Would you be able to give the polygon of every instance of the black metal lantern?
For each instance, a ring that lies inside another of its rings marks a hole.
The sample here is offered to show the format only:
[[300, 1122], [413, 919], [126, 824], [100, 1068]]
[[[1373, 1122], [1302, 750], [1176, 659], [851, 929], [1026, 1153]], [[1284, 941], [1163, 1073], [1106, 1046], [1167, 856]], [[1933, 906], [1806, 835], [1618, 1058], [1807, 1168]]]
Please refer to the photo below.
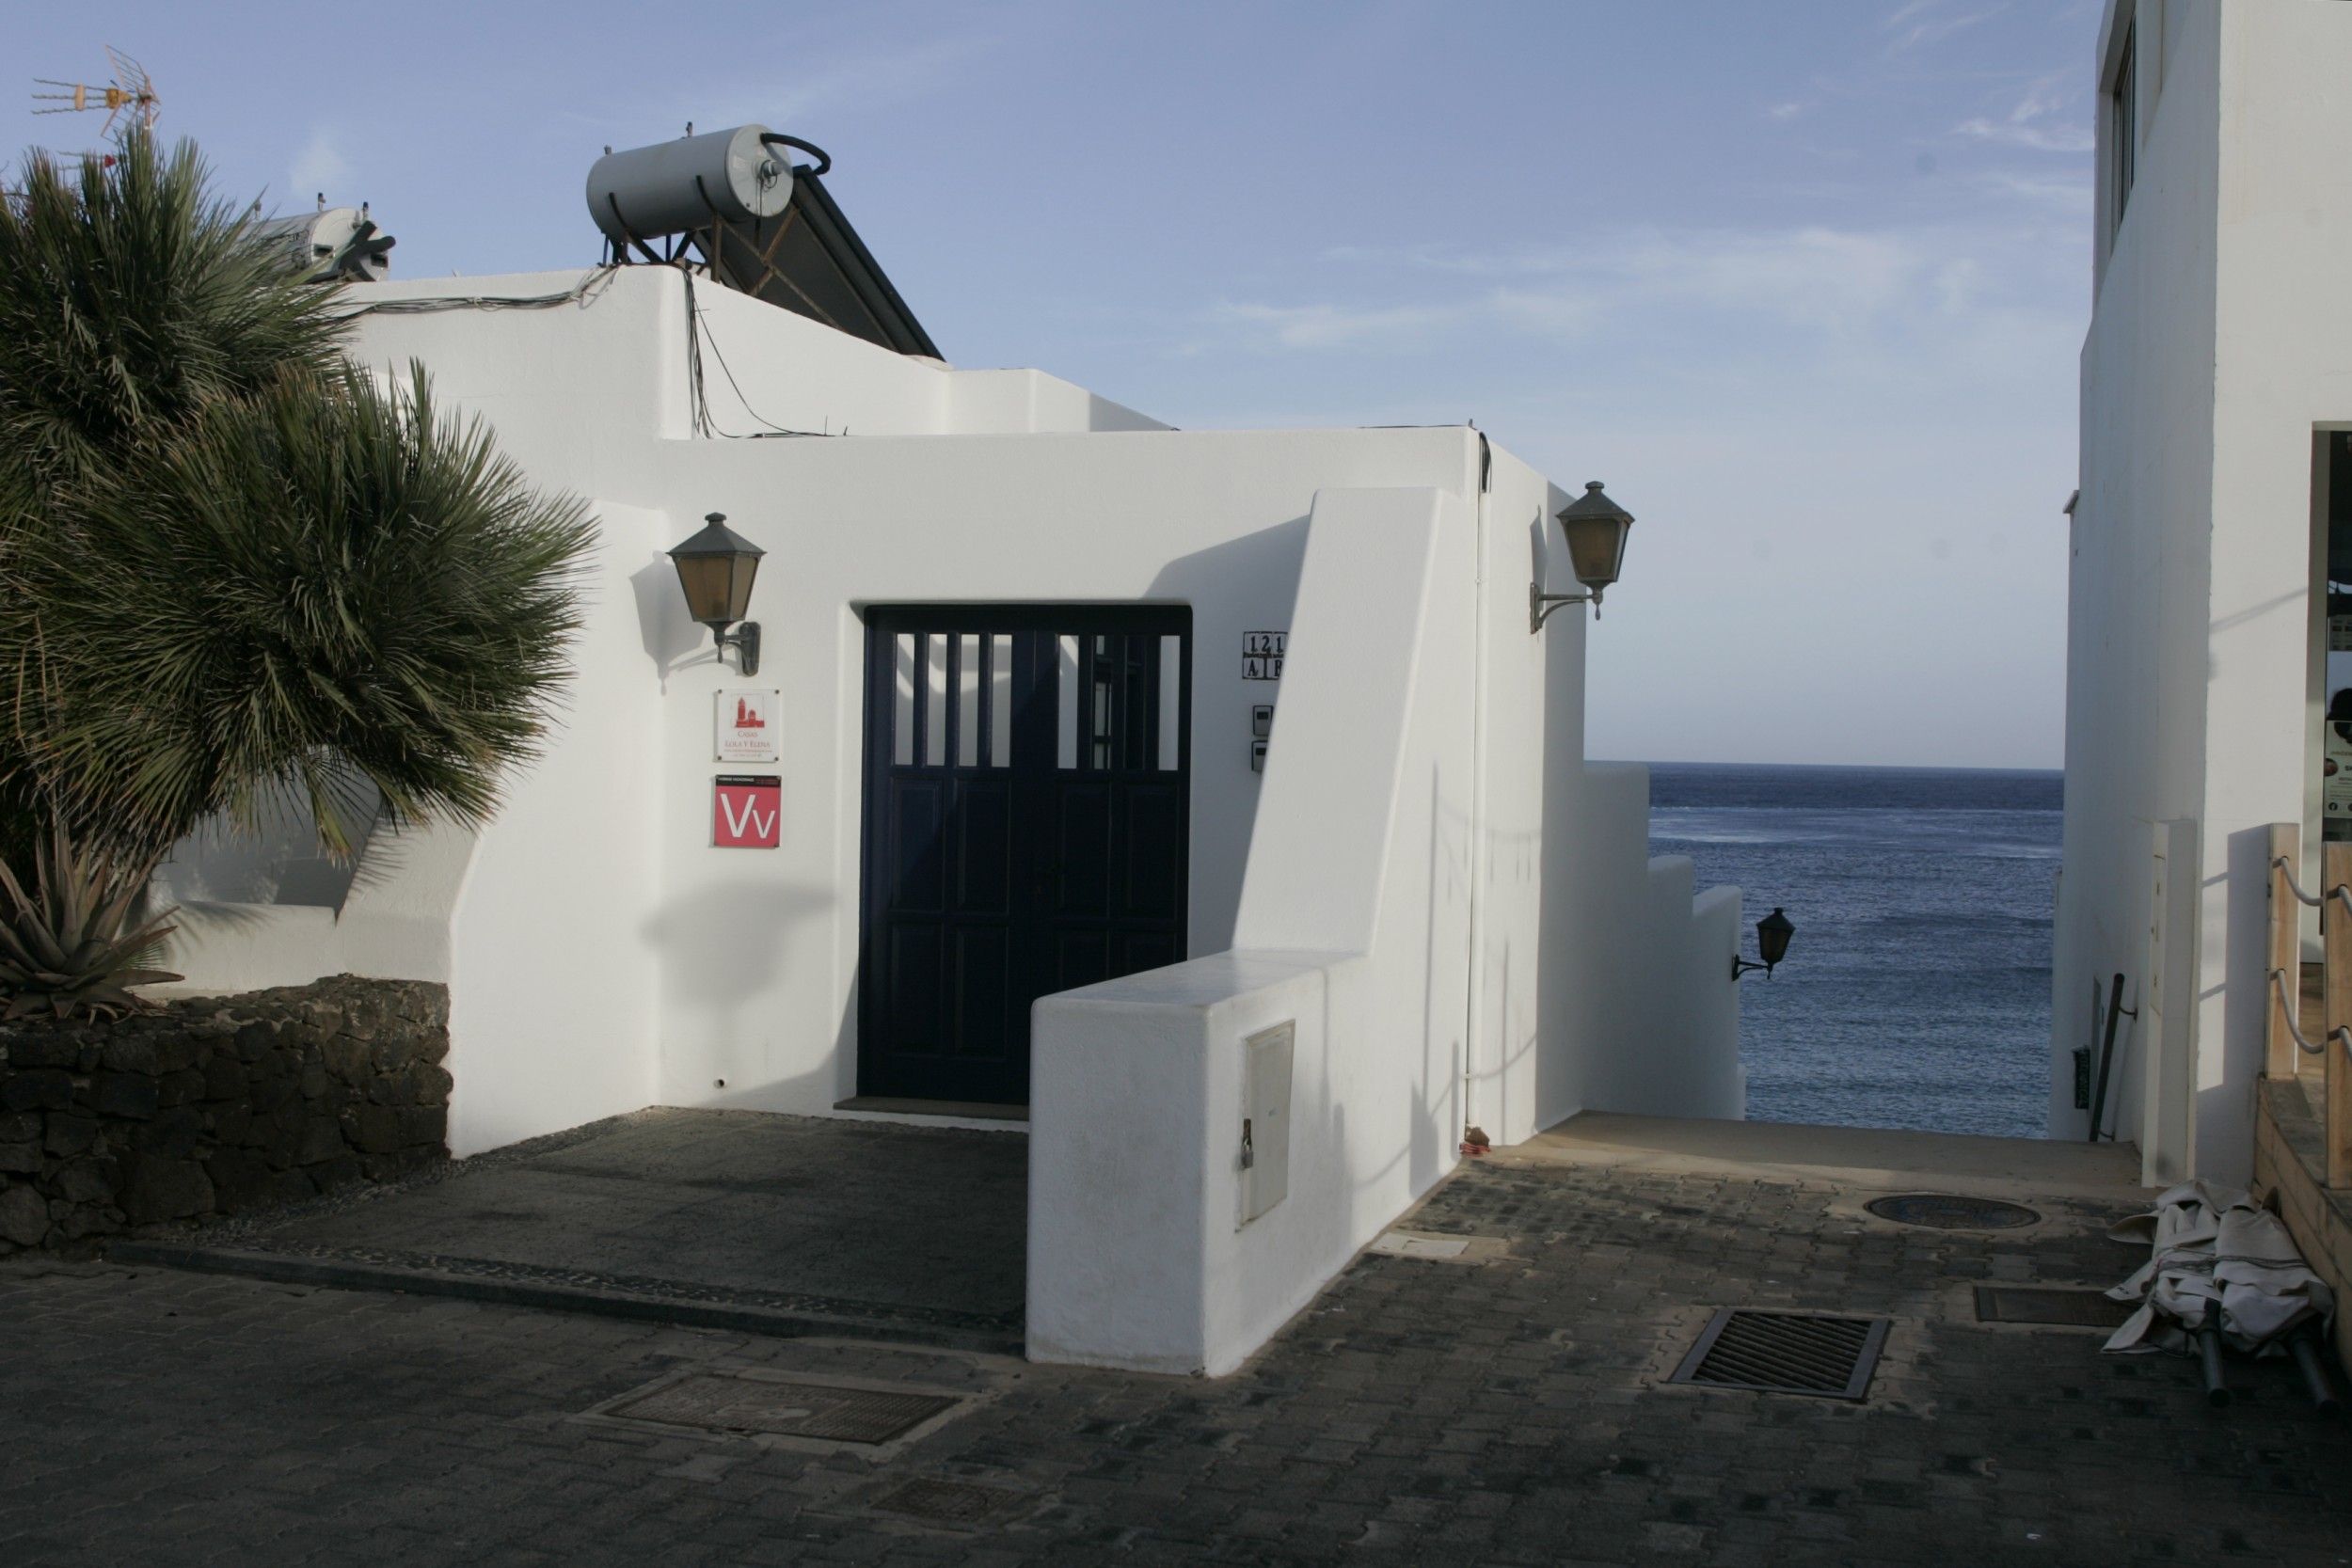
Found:
[[741, 673], [748, 676], [758, 671], [760, 627], [745, 619], [762, 549], [724, 526], [724, 514], [707, 514], [706, 527], [669, 552], [693, 620], [711, 628], [720, 652], [732, 645], [737, 650]]
[[1784, 960], [1795, 928], [1781, 908], [1775, 907], [1771, 913], [1756, 923], [1757, 943], [1760, 961], [1747, 960], [1734, 954], [1732, 977], [1735, 981], [1745, 972], [1761, 969], [1769, 977], [1779, 962]]
[[1572, 571], [1586, 592], [1575, 594], [1546, 594], [1539, 584], [1531, 584], [1531, 630], [1539, 629], [1549, 612], [1566, 604], [1591, 602], [1597, 620], [1604, 591], [1618, 580], [1633, 516], [1606, 496], [1602, 482], [1589, 482], [1585, 493], [1556, 514], [1568, 549]]

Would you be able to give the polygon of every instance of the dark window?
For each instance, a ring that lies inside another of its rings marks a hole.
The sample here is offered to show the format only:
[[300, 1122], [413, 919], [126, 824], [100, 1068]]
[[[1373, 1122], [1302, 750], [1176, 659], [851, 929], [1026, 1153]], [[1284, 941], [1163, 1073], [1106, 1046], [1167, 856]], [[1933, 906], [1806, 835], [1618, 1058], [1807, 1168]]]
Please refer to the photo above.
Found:
[[2115, 224], [2121, 223], [2134, 182], [2136, 167], [2137, 122], [2136, 25], [2126, 30], [2122, 48], [2121, 60], [2109, 103], [2109, 127], [2114, 180], [2113, 212]]

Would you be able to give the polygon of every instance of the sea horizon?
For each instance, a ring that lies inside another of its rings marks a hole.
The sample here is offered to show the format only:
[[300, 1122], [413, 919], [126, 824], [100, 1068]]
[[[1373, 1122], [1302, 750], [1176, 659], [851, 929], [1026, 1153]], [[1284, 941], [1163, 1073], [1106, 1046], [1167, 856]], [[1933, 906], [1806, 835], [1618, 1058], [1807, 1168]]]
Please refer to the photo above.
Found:
[[2045, 1132], [2050, 1031], [2051, 937], [2063, 800], [2059, 769], [1818, 764], [1651, 763], [1651, 852], [1691, 857], [1701, 886], [1738, 884], [1743, 895], [1742, 951], [1754, 955], [1753, 920], [1777, 906], [1798, 927], [1788, 957], [1774, 976], [1743, 981], [1741, 1050], [1749, 1079], [1748, 1115], [1755, 1119], [2042, 1137]]

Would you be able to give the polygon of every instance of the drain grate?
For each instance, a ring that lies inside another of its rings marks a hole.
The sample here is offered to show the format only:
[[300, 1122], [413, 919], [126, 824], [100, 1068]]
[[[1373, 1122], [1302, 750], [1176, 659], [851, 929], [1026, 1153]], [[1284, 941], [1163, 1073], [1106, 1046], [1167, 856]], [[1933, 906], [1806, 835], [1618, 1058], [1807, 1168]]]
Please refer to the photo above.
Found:
[[1947, 1229], [1999, 1229], [2024, 1227], [2039, 1223], [2042, 1216], [2033, 1209], [2005, 1201], [1946, 1194], [1907, 1194], [1878, 1198], [1865, 1205], [1872, 1214], [1897, 1223], [1917, 1227]]
[[869, 1445], [888, 1442], [960, 1402], [952, 1397], [903, 1391], [866, 1389], [698, 1372], [662, 1386], [606, 1409], [608, 1416], [721, 1432], [759, 1433]]
[[2072, 1326], [2106, 1329], [2118, 1327], [2137, 1309], [2136, 1303], [2112, 1300], [2097, 1289], [1979, 1285], [1975, 1287], [1977, 1316], [1980, 1322]]
[[955, 1525], [979, 1524], [993, 1519], [1023, 1500], [1023, 1495], [998, 1488], [938, 1479], [919, 1478], [908, 1481], [870, 1500], [870, 1508], [933, 1523]]
[[1859, 1402], [1864, 1398], [1889, 1329], [1889, 1320], [1726, 1308], [1715, 1313], [1692, 1349], [1667, 1381], [1718, 1388], [1788, 1393]]

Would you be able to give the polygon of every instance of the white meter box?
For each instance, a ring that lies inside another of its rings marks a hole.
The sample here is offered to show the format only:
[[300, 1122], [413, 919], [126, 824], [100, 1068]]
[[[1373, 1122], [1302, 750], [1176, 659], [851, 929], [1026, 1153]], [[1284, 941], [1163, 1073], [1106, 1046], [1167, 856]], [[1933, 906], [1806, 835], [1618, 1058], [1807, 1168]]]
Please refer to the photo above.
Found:
[[716, 693], [714, 760], [723, 763], [769, 762], [778, 760], [778, 731], [780, 724], [780, 692], [775, 689], [733, 689]]
[[1243, 1092], [1237, 1229], [1265, 1213], [1287, 1196], [1290, 1107], [1295, 1032], [1295, 1022], [1286, 1022], [1252, 1035], [1243, 1040]]

